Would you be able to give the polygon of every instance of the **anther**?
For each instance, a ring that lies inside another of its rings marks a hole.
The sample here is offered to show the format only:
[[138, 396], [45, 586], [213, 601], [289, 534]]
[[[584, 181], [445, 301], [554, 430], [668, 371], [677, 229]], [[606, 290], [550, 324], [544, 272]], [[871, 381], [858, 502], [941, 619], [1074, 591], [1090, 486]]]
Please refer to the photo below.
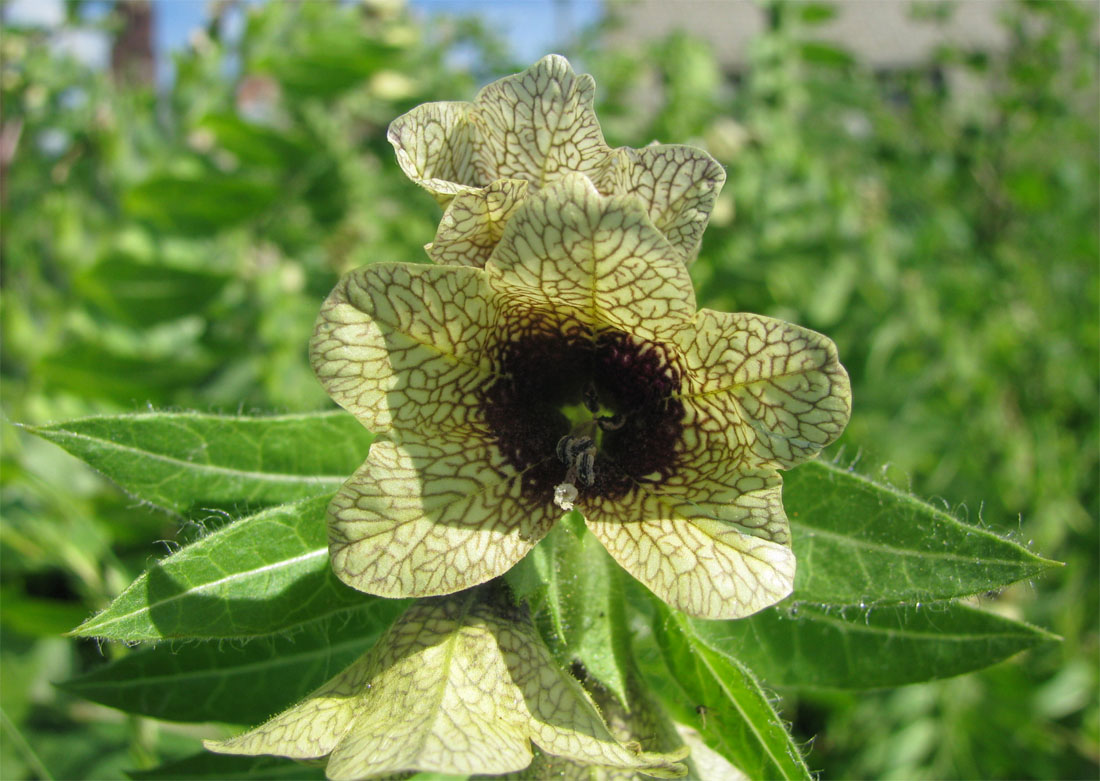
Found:
[[588, 410], [594, 414], [600, 410], [600, 405], [597, 391], [594, 384], [590, 382], [585, 385], [583, 392], [583, 403]]
[[556, 455], [561, 462], [567, 465], [571, 465], [575, 463], [579, 453], [596, 447], [593, 438], [584, 436], [566, 435], [559, 440], [556, 447]]
[[590, 437], [570, 434], [563, 437], [557, 442], [556, 453], [559, 460], [567, 466], [564, 482], [554, 488], [554, 503], [566, 512], [572, 510], [579, 492], [575, 484], [579, 482], [586, 487], [591, 487], [595, 481], [595, 463], [597, 448], [594, 440]]
[[578, 479], [586, 486], [591, 487], [595, 480], [594, 468], [596, 451], [594, 446], [580, 451], [577, 455], [574, 463]]
[[626, 417], [623, 413], [619, 412], [612, 415], [606, 415], [595, 418], [596, 423], [602, 431], [614, 431], [620, 429], [625, 423]]

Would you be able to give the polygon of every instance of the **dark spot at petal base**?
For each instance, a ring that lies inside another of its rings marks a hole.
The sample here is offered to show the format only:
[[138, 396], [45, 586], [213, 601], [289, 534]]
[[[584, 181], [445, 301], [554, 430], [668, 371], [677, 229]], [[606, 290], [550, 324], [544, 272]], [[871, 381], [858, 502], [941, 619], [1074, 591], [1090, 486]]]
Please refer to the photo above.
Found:
[[498, 376], [482, 393], [482, 412], [504, 457], [522, 475], [523, 496], [533, 503], [552, 503], [554, 487], [565, 480], [567, 466], [555, 455], [560, 439], [571, 433], [571, 424], [561, 410], [570, 405], [590, 405], [593, 386], [602, 406], [614, 412], [617, 427], [603, 426], [602, 443], [596, 456], [592, 486], [578, 485], [581, 500], [595, 496], [618, 500], [633, 491], [639, 483], [664, 481], [674, 470], [679, 457], [684, 407], [674, 395], [680, 388], [680, 374], [670, 362], [667, 348], [618, 331], [605, 331], [594, 334], [580, 328], [564, 333], [545, 330], [528, 333], [502, 345], [497, 356]]

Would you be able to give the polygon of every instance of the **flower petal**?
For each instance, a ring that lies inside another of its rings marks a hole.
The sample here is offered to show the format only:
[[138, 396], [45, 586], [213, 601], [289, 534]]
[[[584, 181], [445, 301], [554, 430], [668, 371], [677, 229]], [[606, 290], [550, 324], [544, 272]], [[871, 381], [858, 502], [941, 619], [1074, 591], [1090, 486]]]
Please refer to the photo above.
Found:
[[311, 363], [322, 384], [335, 401], [355, 415], [368, 428], [380, 434], [394, 429], [429, 431], [443, 425], [460, 425], [472, 419], [477, 405], [476, 390], [493, 371], [485, 346], [492, 338], [496, 312], [495, 297], [481, 272], [470, 268], [385, 263], [372, 265], [352, 272], [341, 281], [323, 304], [310, 347]]
[[446, 594], [468, 588], [504, 573], [541, 539], [561, 513], [548, 504], [534, 507], [520, 500], [521, 476], [509, 467], [484, 433], [465, 427], [435, 432], [428, 438], [408, 437], [397, 443], [381, 436], [372, 444], [367, 461], [339, 491], [328, 509], [331, 564], [342, 581], [359, 590], [388, 598]]
[[644, 752], [621, 743], [613, 737], [598, 710], [580, 684], [554, 660], [531, 621], [499, 622], [495, 627], [497, 641], [503, 651], [515, 684], [521, 692], [531, 719], [531, 740], [540, 748], [549, 754], [601, 767], [636, 770], [655, 777], [678, 777], [686, 774], [686, 768], [678, 762], [688, 752], [679, 750], [668, 754]]
[[688, 405], [707, 412], [700, 416], [714, 418], [726, 431], [730, 447], [739, 452], [744, 466], [789, 468], [809, 459], [841, 434], [851, 414], [851, 392], [847, 373], [839, 362], [834, 342], [819, 333], [775, 319], [746, 313], [731, 314], [700, 309], [692, 327], [682, 329], [675, 339], [688, 369], [688, 388], [679, 397]]
[[781, 499], [781, 478], [773, 471], [739, 474], [727, 483], [696, 474], [681, 474], [655, 488], [639, 486], [630, 503], [597, 501], [583, 507], [588, 526], [619, 564], [670, 605], [690, 615], [710, 619], [742, 618], [778, 602], [793, 590], [795, 559], [788, 545], [789, 531]]
[[331, 753], [325, 775], [332, 779], [358, 779], [408, 771], [499, 774], [523, 770], [532, 760], [531, 741], [548, 751], [595, 766], [641, 771], [659, 777], [682, 776], [687, 769], [676, 761], [686, 756], [686, 748], [668, 754], [646, 753], [615, 740], [582, 687], [552, 659], [525, 609], [515, 607], [500, 587], [488, 586], [446, 598], [420, 601], [409, 609], [363, 657], [300, 704], [248, 733], [227, 741], [207, 741], [206, 748], [220, 753], [253, 754], [272, 753], [310, 760]]
[[504, 179], [494, 182], [486, 187], [457, 195], [444, 213], [433, 242], [425, 248], [435, 263], [483, 267], [501, 237], [506, 222], [526, 196], [528, 183], [520, 180]]
[[482, 592], [473, 591], [449, 599], [425, 601], [414, 605], [372, 651], [372, 676], [358, 708], [359, 717], [332, 754], [326, 772], [330, 779], [356, 779], [409, 770], [448, 773], [502, 773], [523, 769], [531, 760], [527, 716], [497, 641], [498, 608], [478, 601]]
[[358, 712], [358, 699], [372, 672], [368, 657], [364, 656], [313, 692], [300, 704], [276, 716], [254, 729], [233, 738], [221, 741], [205, 740], [204, 747], [216, 753], [252, 755], [269, 754], [298, 759], [317, 759], [329, 754], [350, 727]]
[[394, 148], [401, 168], [409, 178], [432, 193], [440, 203], [446, 205], [455, 195], [488, 183], [479, 181], [474, 165], [474, 130], [468, 119], [472, 104], [465, 102], [435, 102], [421, 105], [394, 120], [389, 127], [386, 137]]
[[[591, 76], [575, 74], [567, 60], [551, 54], [524, 71], [489, 84], [480, 91], [473, 102], [436, 102], [422, 105], [393, 121], [387, 134], [404, 172], [446, 207], [456, 197], [505, 179], [527, 182], [536, 190], [570, 175], [583, 175], [603, 194], [634, 195], [643, 201], [654, 223], [688, 264], [693, 260], [713, 204], [726, 176], [720, 164], [700, 149], [678, 145], [654, 145], [640, 150], [608, 147], [593, 109], [595, 86]], [[476, 198], [451, 216], [460, 226], [459, 242], [470, 242], [485, 251], [478, 253], [480, 266], [491, 247], [484, 232], [470, 233], [469, 210], [478, 215], [485, 211]], [[443, 253], [452, 229], [443, 224], [431, 251], [451, 259], [436, 262], [463, 262]], [[471, 249], [458, 247], [459, 258]]]
[[605, 142], [593, 108], [595, 85], [590, 75], [577, 76], [566, 59], [558, 55], [548, 55], [524, 71], [489, 84], [476, 96], [470, 120], [477, 130], [475, 165], [480, 182], [486, 183], [502, 178], [523, 179], [539, 187], [570, 173], [582, 174], [597, 182], [605, 175], [610, 151]]
[[725, 171], [719, 163], [702, 150], [691, 146], [655, 144], [641, 149], [622, 148], [615, 150], [619, 157], [610, 191], [616, 194], [633, 194], [643, 201], [656, 228], [662, 232], [676, 251], [689, 263], [694, 260], [712, 208], [725, 180]]
[[585, 177], [571, 176], [530, 196], [508, 221], [502, 237], [486, 268], [492, 285], [510, 300], [522, 301], [541, 311], [569, 311], [588, 327], [617, 329], [651, 340], [672, 334], [695, 314], [694, 289], [681, 259], [651, 222], [640, 201], [630, 196], [603, 197]]

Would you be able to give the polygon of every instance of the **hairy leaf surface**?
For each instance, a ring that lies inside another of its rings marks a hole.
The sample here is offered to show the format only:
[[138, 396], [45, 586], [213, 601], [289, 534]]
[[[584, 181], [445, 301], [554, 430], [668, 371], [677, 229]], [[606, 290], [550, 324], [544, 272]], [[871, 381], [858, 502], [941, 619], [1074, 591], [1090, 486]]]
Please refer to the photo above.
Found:
[[765, 611], [745, 620], [720, 622], [691, 621], [692, 628], [705, 645], [747, 665], [769, 685], [805, 688], [875, 689], [950, 677], [989, 666], [1056, 637], [1039, 628], [956, 603], [919, 607], [883, 607], [871, 609], [830, 610], [804, 604], [789, 612], [781, 608]]
[[1056, 564], [1033, 554], [1022, 547], [979, 528], [962, 523], [944, 511], [888, 486], [881, 485], [854, 473], [820, 461], [810, 461], [784, 475], [783, 501], [790, 521], [797, 566], [793, 600], [829, 605], [869, 605], [912, 604], [976, 594], [1033, 576]]
[[154, 564], [106, 608], [76, 629], [73, 634], [133, 642], [178, 638], [214, 639], [248, 637], [289, 630], [304, 623], [383, 600], [350, 589], [338, 580], [329, 565], [324, 516], [330, 494], [277, 507], [240, 519]]
[[372, 435], [348, 414], [336, 411], [272, 417], [253, 417], [161, 412], [88, 418], [44, 426], [27, 426], [28, 430], [56, 444], [90, 464], [139, 499], [176, 512], [200, 511], [205, 508], [277, 504], [336, 490], [365, 459]]
[[362, 654], [407, 606], [407, 601], [372, 600], [336, 618], [328, 618], [303, 626], [293, 634], [257, 639], [242, 645], [205, 643], [174, 647], [170, 643], [139, 650], [61, 685], [69, 692], [114, 708], [167, 720], [188, 722], [219, 721], [246, 724], [259, 722], [300, 699]]
[[[738, 661], [711, 648], [699, 636], [695, 626], [719, 623], [739, 624], [745, 621], [709, 622], [691, 619], [653, 599], [653, 611], [651, 624], [663, 664], [647, 656], [643, 645], [641, 657], [643, 671], [676, 720], [697, 730], [706, 744], [751, 778], [809, 779], [810, 775], [798, 749], [780, 718], [750, 671]], [[633, 599], [646, 599], [635, 588]]]
[[624, 607], [618, 564], [612, 560], [598, 540], [586, 531], [580, 518], [576, 516], [556, 525], [529, 558], [529, 564], [538, 568], [544, 587], [537, 591], [536, 605], [544, 610], [550, 626], [548, 644], [557, 657], [566, 664], [581, 662], [585, 671], [606, 687], [622, 702], [628, 702], [626, 687], [629, 650], [627, 646]]

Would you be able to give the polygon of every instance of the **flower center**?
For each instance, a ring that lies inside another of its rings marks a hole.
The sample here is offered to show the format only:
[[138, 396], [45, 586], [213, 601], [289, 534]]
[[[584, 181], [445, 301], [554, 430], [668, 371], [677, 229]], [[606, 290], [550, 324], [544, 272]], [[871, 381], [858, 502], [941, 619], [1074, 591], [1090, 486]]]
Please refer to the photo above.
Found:
[[592, 332], [582, 327], [563, 332], [545, 330], [526, 333], [500, 346], [498, 375], [482, 392], [481, 411], [503, 456], [522, 476], [522, 495], [533, 503], [554, 502], [564, 510], [588, 498], [622, 499], [642, 484], [663, 482], [674, 470], [679, 454], [684, 408], [674, 395], [680, 388], [680, 374], [670, 362], [668, 348], [618, 331]]

